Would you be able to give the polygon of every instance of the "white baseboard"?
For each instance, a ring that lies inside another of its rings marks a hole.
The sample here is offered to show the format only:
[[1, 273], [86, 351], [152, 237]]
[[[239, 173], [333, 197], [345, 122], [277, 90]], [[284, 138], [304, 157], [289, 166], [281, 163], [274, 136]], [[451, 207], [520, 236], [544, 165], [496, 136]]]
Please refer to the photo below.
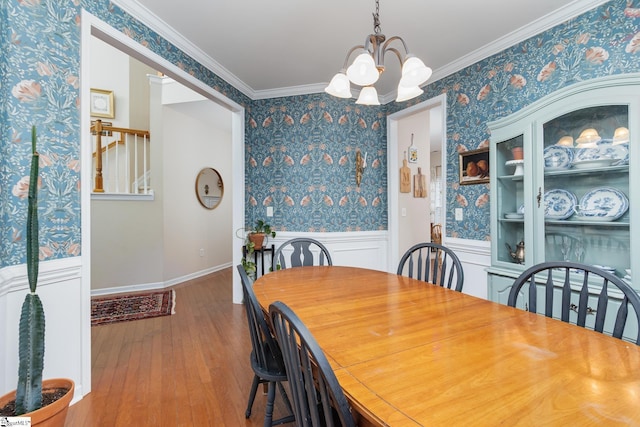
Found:
[[223, 270], [232, 266], [231, 262], [216, 266], [186, 275], [178, 277], [162, 282], [153, 282], [141, 284], [121, 286], [91, 290], [91, 296], [94, 297], [98, 296], [149, 291], [163, 289], [195, 279], [219, 271]]

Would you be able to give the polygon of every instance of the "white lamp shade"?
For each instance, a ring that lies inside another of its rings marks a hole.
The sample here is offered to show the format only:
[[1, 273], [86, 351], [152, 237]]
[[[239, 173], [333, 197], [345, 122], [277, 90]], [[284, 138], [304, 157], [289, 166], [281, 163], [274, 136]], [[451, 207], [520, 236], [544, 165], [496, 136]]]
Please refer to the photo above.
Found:
[[350, 89], [350, 81], [344, 73], [338, 72], [332, 79], [329, 85], [325, 88], [325, 92], [333, 96], [343, 98], [351, 98], [352, 96]]
[[428, 80], [432, 74], [432, 69], [428, 67], [418, 58], [414, 56], [408, 56], [402, 67], [402, 76], [400, 84], [407, 87], [418, 86]]
[[356, 58], [351, 66], [348, 67], [346, 75], [348, 76], [349, 80], [355, 84], [362, 86], [366, 86], [371, 85], [377, 81], [379, 77], [379, 73], [372, 56], [367, 52], [365, 51]]
[[396, 102], [401, 102], [409, 100], [420, 95], [424, 93], [422, 89], [417, 86], [410, 87], [406, 87], [401, 84], [399, 84], [397, 92]]
[[368, 105], [380, 105], [376, 89], [372, 86], [363, 87], [357, 100], [355, 104]]

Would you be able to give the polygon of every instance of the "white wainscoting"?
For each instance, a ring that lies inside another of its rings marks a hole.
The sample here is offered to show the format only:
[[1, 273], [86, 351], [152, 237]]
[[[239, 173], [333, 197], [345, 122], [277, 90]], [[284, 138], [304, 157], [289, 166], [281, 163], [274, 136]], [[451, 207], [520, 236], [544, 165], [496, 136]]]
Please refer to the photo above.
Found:
[[329, 251], [334, 265], [343, 266], [353, 266], [378, 270], [388, 271], [387, 260], [387, 231], [373, 231], [369, 232], [342, 232], [320, 233], [302, 233], [278, 232], [275, 238], [268, 239], [267, 245], [274, 244], [276, 248], [289, 239], [297, 237], [313, 238], [321, 242]]
[[[90, 372], [83, 372], [83, 358], [90, 360], [90, 354], [85, 354], [85, 349], [90, 349], [90, 296], [81, 290], [81, 257], [72, 257], [59, 260], [41, 262], [39, 266], [39, 276], [37, 292], [42, 301], [45, 314], [45, 343], [44, 378], [64, 377], [72, 379], [75, 383], [75, 392], [74, 403], [90, 390]], [[18, 360], [18, 326], [22, 304], [29, 289], [25, 264], [0, 269], [0, 350], [0, 395], [15, 389], [17, 382]]]
[[464, 282], [463, 293], [487, 299], [487, 269], [491, 263], [491, 242], [453, 238], [445, 238], [443, 244], [454, 251], [459, 258], [463, 266], [464, 274]]

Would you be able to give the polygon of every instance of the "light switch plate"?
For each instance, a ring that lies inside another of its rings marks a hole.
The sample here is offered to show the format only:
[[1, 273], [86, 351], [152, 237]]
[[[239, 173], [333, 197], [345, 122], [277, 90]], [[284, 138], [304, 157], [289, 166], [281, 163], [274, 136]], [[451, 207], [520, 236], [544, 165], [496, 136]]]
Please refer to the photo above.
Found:
[[267, 206], [266, 211], [266, 216], [268, 217], [272, 217], [273, 215], [273, 207], [271, 206]]
[[462, 221], [463, 219], [463, 212], [462, 208], [456, 208], [455, 211], [455, 220], [458, 221]]

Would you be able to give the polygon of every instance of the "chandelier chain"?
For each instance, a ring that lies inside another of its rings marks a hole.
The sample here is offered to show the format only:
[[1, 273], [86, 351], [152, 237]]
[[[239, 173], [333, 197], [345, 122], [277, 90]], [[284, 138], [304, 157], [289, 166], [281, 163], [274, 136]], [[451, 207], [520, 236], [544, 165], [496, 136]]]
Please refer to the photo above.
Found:
[[[410, 53], [404, 40], [398, 36], [394, 36], [388, 39], [381, 31], [379, 12], [379, 0], [375, 0], [375, 10], [372, 14], [373, 20], [374, 33], [368, 35], [363, 45], [358, 45], [351, 48], [346, 55], [343, 67], [331, 80], [329, 84], [325, 89], [326, 93], [341, 98], [351, 98], [351, 84], [362, 86], [356, 104], [367, 105], [381, 105], [374, 85], [385, 70], [384, 59], [386, 53], [393, 53], [397, 58], [401, 66], [401, 75], [397, 91], [396, 102], [404, 102], [419, 96], [425, 92], [419, 86], [428, 80], [432, 73], [431, 68], [427, 67], [421, 60]], [[350, 57], [355, 52], [359, 53], [351, 65], [347, 67]], [[391, 42], [396, 42], [396, 46], [392, 47]]]
[[379, 16], [379, 0], [376, 0], [376, 10], [374, 14], [373, 13], [374, 23], [374, 34], [380, 34], [381, 32]]

